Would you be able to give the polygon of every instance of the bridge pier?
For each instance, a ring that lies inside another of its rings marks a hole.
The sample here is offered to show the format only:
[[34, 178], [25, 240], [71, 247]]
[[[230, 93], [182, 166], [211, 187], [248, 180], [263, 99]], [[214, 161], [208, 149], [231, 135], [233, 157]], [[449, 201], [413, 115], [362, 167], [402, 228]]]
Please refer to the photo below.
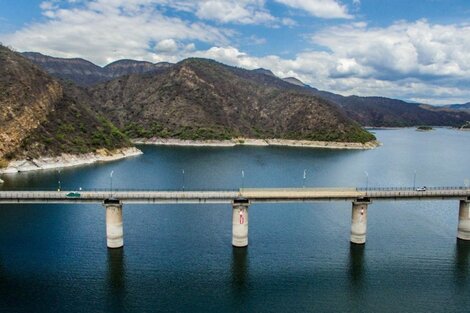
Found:
[[248, 213], [249, 201], [246, 199], [235, 199], [232, 204], [232, 245], [235, 247], [244, 247], [248, 246]]
[[372, 202], [367, 199], [358, 199], [352, 203], [352, 215], [351, 232], [350, 239], [351, 243], [356, 244], [365, 244], [366, 240], [367, 224], [367, 213], [368, 205]]
[[461, 239], [462, 240], [470, 240], [470, 199], [466, 199], [468, 200], [460, 200], [459, 213], [458, 231], [457, 238]]
[[103, 202], [106, 209], [106, 225], [107, 247], [110, 248], [119, 248], [123, 247], [123, 227], [122, 208], [122, 204], [119, 200], [115, 199], [107, 199]]

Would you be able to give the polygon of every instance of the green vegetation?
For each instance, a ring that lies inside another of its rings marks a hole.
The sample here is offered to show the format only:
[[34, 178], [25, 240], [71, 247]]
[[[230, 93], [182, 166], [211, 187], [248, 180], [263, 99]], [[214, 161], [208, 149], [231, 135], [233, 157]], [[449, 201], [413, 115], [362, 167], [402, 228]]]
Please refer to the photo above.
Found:
[[58, 108], [51, 112], [46, 122], [42, 124], [32, 133], [27, 136], [21, 143], [21, 147], [8, 157], [33, 157], [58, 155], [62, 153], [78, 154], [82, 154], [96, 151], [97, 149], [104, 148], [111, 150], [123, 147], [130, 146], [130, 142], [124, 134], [110, 122], [103, 117], [96, 114], [86, 107], [65, 96], [61, 102], [57, 104]]
[[434, 129], [430, 126], [418, 126], [417, 129], [419, 131], [429, 131]]
[[129, 123], [123, 129], [124, 133], [130, 138], [149, 138], [153, 137], [162, 138], [175, 138], [185, 140], [229, 140], [235, 137], [235, 133], [222, 127], [186, 126], [173, 125], [165, 126], [159, 123], [153, 123], [147, 128], [136, 123]]

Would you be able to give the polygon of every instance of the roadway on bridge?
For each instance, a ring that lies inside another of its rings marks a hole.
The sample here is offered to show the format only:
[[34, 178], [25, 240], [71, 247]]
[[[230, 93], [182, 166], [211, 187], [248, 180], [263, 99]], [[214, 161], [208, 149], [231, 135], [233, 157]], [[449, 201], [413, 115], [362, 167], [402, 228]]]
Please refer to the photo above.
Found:
[[470, 187], [438, 187], [428, 188], [424, 191], [418, 191], [413, 188], [377, 188], [363, 189], [351, 187], [343, 188], [245, 188], [237, 190], [219, 191], [215, 190], [199, 191], [163, 191], [157, 190], [135, 191], [131, 190], [67, 191], [0, 191], [0, 203], [98, 203], [110, 198], [117, 199], [124, 203], [231, 203], [236, 199], [241, 198], [248, 199], [250, 203], [265, 202], [288, 202], [311, 201], [336, 201], [341, 200], [345, 201], [366, 200], [397, 200], [470, 199]]

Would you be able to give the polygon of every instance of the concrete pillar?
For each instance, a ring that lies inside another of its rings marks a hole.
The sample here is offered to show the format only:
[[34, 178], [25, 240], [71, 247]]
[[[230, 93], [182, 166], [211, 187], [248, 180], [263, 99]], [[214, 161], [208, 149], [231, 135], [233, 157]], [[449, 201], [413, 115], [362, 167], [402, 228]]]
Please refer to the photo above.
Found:
[[248, 244], [248, 223], [249, 221], [248, 216], [248, 212], [249, 202], [246, 200], [236, 200], [233, 202], [232, 217], [232, 245], [235, 247], [246, 247]]
[[459, 212], [458, 233], [457, 238], [461, 239], [462, 240], [470, 240], [470, 200], [462, 200], [460, 201]]
[[358, 200], [353, 202], [352, 207], [352, 215], [351, 234], [350, 239], [351, 243], [358, 244], [363, 244], [366, 242], [367, 220], [367, 212], [368, 204], [370, 204], [370, 201], [362, 201]]
[[105, 201], [106, 213], [106, 224], [107, 246], [109, 248], [119, 248], [123, 247], [123, 226], [122, 209], [122, 205], [117, 199], [112, 201]]

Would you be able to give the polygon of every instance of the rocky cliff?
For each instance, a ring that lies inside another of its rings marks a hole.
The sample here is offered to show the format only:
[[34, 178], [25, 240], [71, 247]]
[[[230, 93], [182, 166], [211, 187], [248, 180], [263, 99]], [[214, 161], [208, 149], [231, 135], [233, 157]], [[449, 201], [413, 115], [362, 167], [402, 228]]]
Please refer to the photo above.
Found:
[[42, 156], [55, 156], [64, 153], [85, 153], [104, 148], [109, 150], [130, 146], [128, 139], [108, 120], [92, 111], [86, 103], [77, 101], [68, 95], [61, 84], [20, 55], [0, 45], [0, 152], [1, 166], [13, 159], [24, 159]]
[[131, 137], [154, 137], [200, 140], [207, 139], [228, 139], [236, 137], [261, 138], [304, 139], [308, 140], [365, 142], [374, 139], [373, 135], [365, 131], [357, 124], [346, 116], [337, 105], [315, 96], [301, 87], [295, 88], [290, 84], [264, 71], [251, 71], [228, 66], [208, 59], [187, 59], [165, 70], [147, 75], [134, 75], [122, 77], [89, 89], [86, 101], [103, 114]]
[[72, 82], [79, 86], [91, 86], [101, 82], [108, 81], [118, 77], [133, 74], [141, 74], [160, 70], [171, 66], [171, 63], [163, 62], [154, 64], [149, 62], [132, 60], [120, 60], [109, 64], [104, 67], [98, 66], [86, 60], [79, 58], [59, 58], [48, 56], [35, 52], [24, 52], [22, 54], [45, 71], [56, 78], [66, 81]]

